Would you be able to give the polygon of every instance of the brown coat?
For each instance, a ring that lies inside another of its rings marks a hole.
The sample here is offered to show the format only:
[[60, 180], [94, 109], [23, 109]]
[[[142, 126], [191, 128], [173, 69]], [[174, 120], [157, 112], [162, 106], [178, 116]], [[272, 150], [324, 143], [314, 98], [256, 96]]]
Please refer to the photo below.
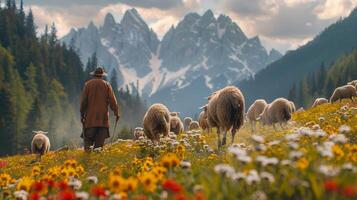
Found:
[[84, 128], [99, 127], [105, 127], [109, 128], [109, 116], [108, 105], [114, 113], [116, 117], [119, 115], [118, 105], [112, 88], [110, 84], [106, 81], [98, 77], [94, 77], [94, 78], [86, 82], [83, 91], [81, 101], [80, 111], [81, 113], [81, 117], [85, 119], [84, 124]]

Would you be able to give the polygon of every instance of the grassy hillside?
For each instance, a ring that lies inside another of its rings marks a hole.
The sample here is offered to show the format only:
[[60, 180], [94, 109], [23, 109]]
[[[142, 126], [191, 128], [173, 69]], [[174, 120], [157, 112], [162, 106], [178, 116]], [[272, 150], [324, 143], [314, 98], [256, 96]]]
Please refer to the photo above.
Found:
[[237, 135], [236, 140], [237, 144], [217, 154], [215, 149], [216, 141], [216, 134], [196, 133], [182, 134], [178, 137], [163, 141], [159, 146], [154, 147], [144, 140], [136, 142], [130, 141], [119, 141], [103, 150], [87, 154], [80, 150], [74, 150], [58, 152], [52, 152], [44, 156], [40, 162], [34, 162], [36, 156], [30, 155], [19, 155], [0, 159], [0, 199], [11, 199], [15, 195], [20, 195], [19, 190], [26, 190], [33, 200], [40, 196], [48, 196], [59, 199], [74, 199], [75, 195], [85, 197], [89, 194], [92, 199], [100, 199], [99, 196], [114, 199], [264, 199], [264, 195], [270, 199], [355, 199], [357, 195], [357, 104], [345, 101], [341, 103], [322, 105], [312, 109], [294, 114], [293, 119], [289, 124], [287, 129], [275, 130], [271, 127], [259, 127], [256, 135], [252, 136], [249, 125], [245, 125]]

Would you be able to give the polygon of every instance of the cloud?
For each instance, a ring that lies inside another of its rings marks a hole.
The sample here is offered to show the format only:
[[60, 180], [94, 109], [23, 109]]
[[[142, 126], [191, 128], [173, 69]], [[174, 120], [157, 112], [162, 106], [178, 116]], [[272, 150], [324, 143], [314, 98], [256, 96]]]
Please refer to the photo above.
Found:
[[247, 17], [248, 16], [252, 16], [257, 17], [270, 15], [274, 14], [279, 11], [279, 6], [276, 0], [226, 0], [224, 2], [224, 7], [229, 10], [238, 13], [243, 16]]
[[357, 5], [357, 0], [326, 0], [324, 3], [316, 7], [314, 11], [320, 19], [328, 19], [335, 18], [348, 15], [352, 8], [356, 7]]

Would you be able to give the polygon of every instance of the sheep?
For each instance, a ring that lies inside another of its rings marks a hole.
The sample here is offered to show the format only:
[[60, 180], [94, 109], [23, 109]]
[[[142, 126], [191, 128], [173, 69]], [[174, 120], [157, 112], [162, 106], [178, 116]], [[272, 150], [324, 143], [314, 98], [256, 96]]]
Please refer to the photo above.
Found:
[[339, 87], [335, 89], [331, 97], [330, 96], [330, 101], [331, 103], [335, 102], [339, 100], [340, 102], [345, 98], [350, 98], [353, 102], [353, 97], [357, 97], [357, 92], [355, 87], [351, 85], [346, 85]]
[[181, 113], [177, 112], [170, 112], [170, 116], [174, 117], [175, 116], [179, 117], [179, 114]]
[[275, 123], [279, 123], [282, 128], [284, 128], [282, 124], [290, 120], [292, 111], [290, 101], [284, 98], [278, 98], [271, 103], [267, 105], [263, 112], [260, 116], [259, 118], [261, 122], [265, 125], [273, 125], [275, 129]]
[[[207, 117], [207, 113], [204, 111], [202, 111], [199, 116], [199, 120], [198, 120], [200, 128], [204, 130], [208, 133], [210, 132], [210, 129], [208, 125]], [[204, 108], [203, 106], [202, 108]]]
[[325, 98], [316, 98], [312, 106], [312, 108], [317, 106], [320, 105], [327, 103], [328, 103], [328, 100]]
[[[226, 144], [227, 131], [231, 130], [232, 137], [231, 142], [234, 143], [234, 137], [236, 133], [244, 123], [245, 103], [244, 97], [241, 91], [237, 87], [233, 86], [228, 86], [224, 88], [213, 93], [209, 98], [208, 104], [205, 110], [207, 114], [208, 123], [211, 128], [215, 127], [217, 128], [218, 142], [218, 150], [222, 146]], [[222, 142], [220, 135], [221, 131], [224, 133]]]
[[291, 110], [291, 113], [296, 112], [296, 107], [293, 101], [289, 101], [290, 106]]
[[353, 85], [357, 90], [357, 80], [352, 80], [354, 81], [351, 81], [347, 84], [349, 85]]
[[192, 118], [190, 117], [185, 117], [184, 120], [184, 127], [185, 131], [187, 131], [191, 122], [192, 122]]
[[144, 129], [141, 127], [136, 127], [134, 130], [133, 134], [134, 140], [138, 140], [140, 137], [144, 137], [145, 133], [144, 134]]
[[258, 99], [250, 106], [246, 114], [246, 118], [251, 124], [251, 128], [252, 132], [255, 132], [256, 124], [256, 123], [258, 120], [259, 116], [264, 110], [267, 105], [267, 102], [263, 99]]
[[47, 132], [39, 131], [33, 131], [35, 134], [32, 140], [31, 145], [31, 151], [33, 154], [37, 154], [40, 156], [41, 156], [49, 152], [50, 148], [50, 141], [48, 137], [44, 134], [47, 134]]
[[182, 122], [180, 118], [179, 118], [177, 114], [176, 116], [171, 116], [170, 119], [170, 132], [172, 132], [176, 134], [177, 135], [182, 132], [184, 131], [184, 127]]
[[157, 104], [151, 105], [144, 116], [143, 122], [144, 132], [147, 137], [148, 138], [155, 143], [158, 143], [160, 139], [160, 134], [162, 134], [166, 137], [169, 133], [170, 127], [170, 113], [168, 109], [165, 105], [157, 103]]
[[190, 130], [188, 131], [197, 130], [200, 128], [200, 127], [198, 122], [196, 121], [192, 121], [190, 124], [188, 129]]

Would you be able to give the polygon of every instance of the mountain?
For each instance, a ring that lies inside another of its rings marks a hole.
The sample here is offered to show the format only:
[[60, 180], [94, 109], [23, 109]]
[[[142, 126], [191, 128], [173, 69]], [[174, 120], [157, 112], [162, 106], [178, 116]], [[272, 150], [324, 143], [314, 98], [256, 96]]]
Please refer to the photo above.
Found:
[[288, 92], [294, 83], [301, 80], [305, 76], [315, 71], [320, 67], [321, 63], [325, 63], [328, 66], [342, 55], [357, 47], [357, 41], [356, 37], [357, 33], [357, 9], [354, 9], [349, 16], [329, 26], [312, 40], [305, 45], [293, 51], [289, 51], [280, 59], [274, 62], [264, 69], [257, 73], [254, 78], [247, 81], [237, 81], [235, 84], [239, 86], [243, 91], [245, 95], [248, 105], [258, 98], [263, 98], [269, 101], [282, 96], [288, 96]]
[[[236, 23], [232, 21], [230, 17], [223, 15], [215, 17], [211, 10], [206, 11], [202, 16], [196, 13], [189, 13], [180, 21], [176, 27], [172, 26], [160, 41], [155, 32], [149, 28], [135, 8], [126, 11], [121, 21], [117, 23], [111, 14], [106, 15], [103, 26], [97, 28], [92, 22], [85, 28], [73, 29], [61, 40], [66, 43], [74, 45], [79, 51], [82, 61], [86, 62], [91, 55], [96, 52], [99, 63], [105, 67], [109, 73], [118, 73], [119, 86], [129, 85], [131, 89], [136, 89], [134, 83], [139, 80], [138, 90], [141, 95], [147, 98], [150, 103], [157, 102], [162, 102], [166, 104], [172, 109], [177, 109], [186, 114], [190, 114], [198, 112], [196, 108], [200, 106], [202, 102], [193, 100], [186, 101], [185, 95], [195, 95], [197, 99], [202, 99], [214, 90], [223, 86], [252, 77], [270, 63], [280, 58], [282, 55], [274, 49], [269, 52], [263, 47], [258, 36], [249, 39]], [[178, 106], [177, 102], [181, 102], [182, 106]]]

